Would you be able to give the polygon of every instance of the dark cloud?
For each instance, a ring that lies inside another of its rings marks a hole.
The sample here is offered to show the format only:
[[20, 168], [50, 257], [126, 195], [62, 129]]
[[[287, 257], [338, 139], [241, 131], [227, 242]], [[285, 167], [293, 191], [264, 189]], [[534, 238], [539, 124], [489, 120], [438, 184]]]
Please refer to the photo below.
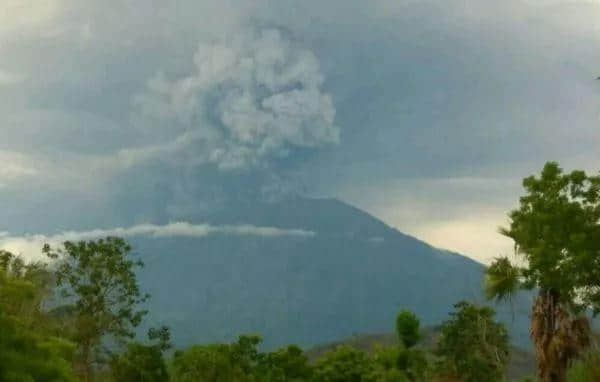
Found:
[[[340, 196], [409, 231], [414, 218], [415, 231], [427, 239], [428, 224], [464, 222], [474, 208], [491, 223], [518, 197], [518, 179], [538, 170], [546, 160], [557, 159], [569, 167], [598, 168], [600, 163], [597, 150], [600, 85], [595, 79], [600, 71], [596, 21], [600, 13], [600, 3], [552, 0], [503, 2], [355, 0], [317, 1], [269, 0], [208, 2], [87, 1], [53, 0], [42, 7], [32, 1], [20, 27], [5, 22], [0, 29], [0, 111], [3, 115], [0, 157], [6, 164], [0, 175], [0, 194], [10, 222], [25, 230], [74, 229], [68, 225], [133, 224], [146, 220], [168, 220], [191, 208], [201, 211], [218, 207], [233, 198], [269, 198], [291, 193]], [[202, 72], [202, 65], [215, 59], [215, 50], [232, 50], [240, 33], [247, 39], [233, 56], [256, 60], [263, 31], [279, 34], [279, 43], [270, 45], [293, 58], [266, 67], [282, 79], [277, 86], [266, 78], [257, 81], [261, 68], [241, 68], [222, 80]], [[76, 211], [84, 205], [88, 214], [67, 219], [65, 211]], [[146, 118], [161, 109], [170, 113], [169, 119]], [[180, 90], [193, 81], [206, 82], [185, 93]], [[220, 166], [247, 161], [255, 166]], [[259, 84], [276, 86], [262, 93]], [[385, 214], [394, 210], [413, 211], [405, 214]], [[422, 192], [427, 187], [436, 187], [436, 192]], [[383, 200], [389, 200], [390, 208], [381, 207]]]

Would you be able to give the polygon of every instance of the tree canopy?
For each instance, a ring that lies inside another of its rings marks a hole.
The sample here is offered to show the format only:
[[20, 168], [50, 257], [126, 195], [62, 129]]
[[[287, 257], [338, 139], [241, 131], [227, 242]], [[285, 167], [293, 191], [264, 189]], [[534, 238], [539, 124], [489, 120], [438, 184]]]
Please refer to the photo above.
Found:
[[400, 312], [397, 316], [396, 321], [396, 330], [399, 340], [406, 348], [410, 348], [416, 344], [419, 341], [420, 337], [419, 329], [420, 325], [420, 321], [414, 313], [410, 311], [405, 310]]
[[0, 251], [0, 380], [10, 382], [33, 381], [54, 381], [58, 382], [75, 380], [71, 367], [71, 362], [74, 345], [67, 340], [58, 336], [54, 327], [52, 317], [42, 310], [42, 300], [47, 294], [47, 283], [50, 277], [44, 266], [40, 264], [25, 264], [17, 257], [6, 251]]
[[441, 336], [436, 353], [444, 357], [440, 367], [457, 376], [460, 381], [470, 382], [487, 381], [503, 381], [504, 373], [509, 357], [509, 346], [508, 335], [505, 327], [494, 320], [494, 311], [488, 307], [480, 307], [469, 302], [461, 301], [455, 305], [455, 311], [450, 314], [450, 319], [444, 322], [441, 329]]
[[49, 258], [57, 262], [55, 272], [56, 284], [64, 298], [71, 302], [74, 329], [73, 340], [77, 345], [78, 372], [87, 380], [91, 379], [92, 365], [106, 363], [104, 341], [110, 340], [120, 343], [134, 335], [133, 328], [139, 325], [146, 312], [137, 309], [137, 305], [145, 301], [149, 297], [140, 291], [133, 268], [144, 264], [140, 261], [135, 261], [128, 258], [132, 247], [121, 238], [109, 237], [94, 241], [64, 242], [64, 248], [53, 249], [48, 245], [44, 246], [43, 251]]
[[600, 312], [600, 177], [589, 175], [579, 170], [566, 173], [554, 162], [549, 162], [544, 167], [539, 177], [531, 176], [523, 180], [525, 195], [520, 198], [520, 207], [509, 213], [510, 223], [508, 228], [501, 229], [501, 233], [514, 241], [518, 259], [514, 264], [506, 257], [496, 259], [486, 272], [486, 293], [489, 298], [502, 299], [510, 298], [520, 289], [535, 289], [539, 292], [532, 310], [531, 334], [537, 353], [539, 374], [543, 381], [564, 381], [566, 369], [570, 361], [578, 356], [589, 342], [589, 322], [583, 313], [590, 309], [596, 314]]

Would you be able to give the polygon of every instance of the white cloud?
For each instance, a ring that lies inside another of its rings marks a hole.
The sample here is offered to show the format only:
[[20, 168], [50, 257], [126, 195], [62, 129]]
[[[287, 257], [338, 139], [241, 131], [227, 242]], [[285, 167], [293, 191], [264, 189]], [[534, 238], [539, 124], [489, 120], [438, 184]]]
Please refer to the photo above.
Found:
[[130, 237], [139, 236], [162, 237], [175, 237], [179, 236], [192, 237], [203, 237], [217, 234], [243, 236], [255, 236], [271, 238], [280, 237], [309, 237], [314, 236], [316, 232], [299, 229], [285, 229], [274, 227], [247, 225], [225, 225], [193, 224], [185, 222], [175, 222], [164, 225], [144, 224], [128, 227], [119, 227], [107, 229], [98, 229], [87, 231], [68, 231], [53, 235], [36, 234], [13, 236], [6, 232], [0, 232], [0, 248], [22, 256], [28, 260], [42, 260], [41, 248], [46, 243], [56, 247], [67, 241], [75, 241], [95, 239], [109, 236]]
[[165, 129], [179, 135], [183, 131], [205, 131], [202, 135], [203, 149], [196, 152], [199, 160], [214, 163], [224, 169], [250, 167], [264, 164], [270, 160], [286, 156], [294, 148], [314, 148], [339, 143], [339, 128], [334, 125], [335, 110], [330, 96], [321, 89], [323, 79], [317, 59], [312, 52], [299, 46], [278, 30], [270, 29], [257, 31], [250, 30], [223, 41], [201, 43], [194, 57], [194, 72], [171, 81], [161, 72], [149, 81], [147, 91], [134, 99], [144, 128]]

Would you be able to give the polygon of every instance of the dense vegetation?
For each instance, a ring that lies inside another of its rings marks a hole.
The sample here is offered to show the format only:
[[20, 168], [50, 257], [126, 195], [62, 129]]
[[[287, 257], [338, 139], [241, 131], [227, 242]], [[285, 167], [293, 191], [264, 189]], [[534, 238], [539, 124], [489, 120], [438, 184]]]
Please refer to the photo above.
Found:
[[18, 257], [2, 251], [0, 274], [0, 315], [2, 335], [0, 339], [0, 374], [2, 381], [256, 381], [288, 382], [418, 381], [455, 379], [469, 381], [484, 377], [490, 380], [499, 380], [506, 365], [508, 340], [504, 327], [493, 320], [493, 310], [462, 301], [442, 326], [442, 334], [436, 353], [426, 352], [416, 346], [421, 338], [420, 321], [411, 311], [403, 311], [398, 314], [396, 324], [398, 343], [391, 346], [380, 346], [373, 353], [347, 346], [340, 346], [312, 363], [302, 349], [293, 345], [271, 352], [262, 352], [259, 348], [261, 337], [254, 335], [242, 335], [235, 343], [194, 345], [166, 356], [170, 343], [170, 332], [168, 327], [150, 329], [147, 343], [135, 342], [132, 329], [138, 325], [145, 313], [136, 307], [148, 297], [139, 290], [133, 268], [143, 264], [129, 260], [130, 246], [120, 238], [106, 238], [95, 241], [66, 242], [63, 249], [56, 251], [47, 246], [42, 250], [55, 262], [51, 266], [40, 264], [24, 264]]
[[536, 353], [539, 377], [544, 382], [564, 381], [570, 363], [580, 357], [591, 341], [591, 326], [587, 315], [591, 309], [594, 315], [600, 312], [600, 176], [588, 176], [584, 171], [574, 171], [566, 175], [557, 163], [551, 162], [545, 165], [540, 177], [531, 176], [522, 181], [527, 194], [520, 199], [520, 208], [510, 213], [510, 226], [501, 230], [504, 235], [514, 240], [517, 258], [514, 264], [507, 257], [499, 258], [487, 270], [486, 291], [490, 298], [510, 299], [518, 289], [534, 289], [538, 293], [533, 305], [530, 330]]
[[[0, 250], [0, 381], [100, 381], [313, 382], [504, 381], [510, 356], [509, 338], [505, 327], [495, 320], [495, 313], [491, 308], [464, 301], [457, 302], [440, 328], [440, 334], [432, 350], [419, 346], [423, 336], [419, 318], [407, 309], [398, 313], [396, 321], [396, 342], [369, 351], [346, 345], [337, 346], [313, 361], [299, 346], [291, 345], [268, 353], [260, 350], [261, 336], [242, 335], [233, 343], [198, 344], [171, 352], [171, 334], [168, 327], [150, 328], [147, 341], [139, 343], [134, 334], [147, 312], [139, 307], [150, 297], [140, 289], [134, 269], [144, 265], [130, 258], [131, 247], [122, 238], [109, 237], [93, 241], [67, 242], [60, 248], [43, 247], [50, 263], [24, 263], [18, 256]], [[536, 289], [538, 295], [533, 307], [531, 333], [537, 357], [539, 378], [543, 381], [598, 381], [598, 353], [590, 346], [593, 342], [587, 310], [600, 311], [600, 225], [600, 179], [578, 171], [565, 175], [555, 163], [548, 163], [539, 178], [529, 177], [524, 182], [528, 194], [521, 199], [521, 208], [511, 213], [511, 226], [502, 233], [514, 239], [522, 261], [516, 266], [506, 258], [500, 258], [487, 270], [486, 289], [490, 298], [510, 298], [518, 288]]]

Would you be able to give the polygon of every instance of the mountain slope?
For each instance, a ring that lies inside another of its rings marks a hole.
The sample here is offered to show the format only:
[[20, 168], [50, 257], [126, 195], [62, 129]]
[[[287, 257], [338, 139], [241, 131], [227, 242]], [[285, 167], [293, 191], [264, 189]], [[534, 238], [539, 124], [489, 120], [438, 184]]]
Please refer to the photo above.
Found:
[[[434, 248], [416, 239], [401, 233], [362, 211], [336, 200], [298, 198], [275, 203], [239, 203], [217, 213], [181, 217], [193, 223], [230, 224], [247, 224], [314, 231], [315, 236], [289, 237], [236, 236], [216, 234], [200, 238], [182, 237], [139, 237], [133, 240], [136, 251], [147, 264], [139, 274], [141, 284], [152, 295], [148, 325], [163, 323], [172, 326], [175, 342], [179, 347], [193, 343], [231, 340], [241, 333], [256, 332], [263, 334], [266, 348], [292, 343], [308, 346], [332, 341], [361, 332], [385, 332], [392, 329], [396, 312], [401, 309], [412, 309], [421, 317], [424, 325], [435, 325], [444, 320], [454, 303], [461, 299], [481, 300], [482, 265], [465, 257]], [[513, 321], [511, 311], [500, 314], [510, 325], [515, 341], [522, 344], [526, 341], [527, 315], [517, 310]]]

